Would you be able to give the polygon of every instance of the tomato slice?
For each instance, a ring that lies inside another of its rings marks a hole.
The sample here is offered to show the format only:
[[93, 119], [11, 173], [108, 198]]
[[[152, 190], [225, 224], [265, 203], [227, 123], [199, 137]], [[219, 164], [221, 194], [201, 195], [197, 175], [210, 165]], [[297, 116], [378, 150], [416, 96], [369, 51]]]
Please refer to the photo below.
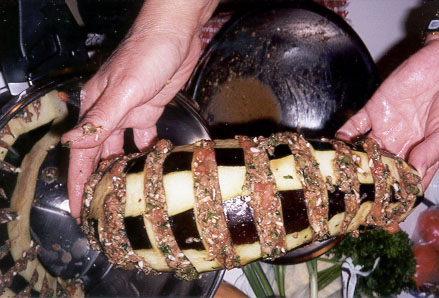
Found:
[[417, 286], [419, 287], [428, 284], [437, 284], [439, 281], [439, 256], [437, 251], [434, 245], [428, 244], [415, 244], [412, 249], [417, 263], [416, 268], [416, 272], [414, 278]]
[[426, 243], [430, 243], [434, 245], [439, 250], [439, 208], [431, 208], [426, 210], [420, 214], [418, 219], [417, 226], [418, 232], [422, 238]]

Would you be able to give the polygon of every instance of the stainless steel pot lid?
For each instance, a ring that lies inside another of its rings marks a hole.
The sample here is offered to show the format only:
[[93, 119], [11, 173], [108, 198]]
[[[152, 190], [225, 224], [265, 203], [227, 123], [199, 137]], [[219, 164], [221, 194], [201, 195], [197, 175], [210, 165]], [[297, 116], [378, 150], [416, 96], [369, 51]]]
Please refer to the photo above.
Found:
[[[109, 264], [104, 255], [91, 249], [83, 233], [69, 214], [67, 191], [68, 149], [64, 148], [58, 143], [50, 147], [47, 155], [37, 169], [38, 173], [29, 221], [32, 239], [41, 246], [38, 258], [48, 272], [63, 279], [80, 277], [85, 285], [86, 294], [92, 296], [213, 296], [225, 272], [214, 272], [203, 274], [202, 278], [189, 282], [178, 280], [170, 272], [157, 275], [149, 275], [139, 274], [135, 271], [116, 270]], [[60, 135], [76, 124], [79, 108], [79, 91], [86, 79], [82, 77], [71, 77], [67, 79], [53, 80], [45, 84], [32, 87], [15, 98], [0, 110], [0, 132], [15, 117], [22, 117], [26, 111], [26, 107], [51, 91], [58, 90], [67, 101], [68, 117], [59, 124], [48, 123], [19, 136], [9, 149], [4, 160], [13, 166], [20, 167], [24, 158], [38, 141], [50, 130], [57, 126], [57, 134]], [[184, 94], [179, 93], [166, 108], [158, 123], [158, 134], [160, 138], [166, 138], [178, 145], [190, 143], [202, 138], [209, 139], [209, 133], [203, 119], [198, 115], [191, 102]], [[17, 179], [19, 174], [0, 170], [0, 187], [7, 198], [0, 200], [1, 208], [8, 208], [18, 184]], [[29, 283], [22, 277], [16, 274], [11, 288], [16, 294]], [[10, 253], [0, 261], [0, 269], [3, 273], [15, 263]], [[0, 245], [9, 239], [7, 225], [3, 224], [0, 228]]]

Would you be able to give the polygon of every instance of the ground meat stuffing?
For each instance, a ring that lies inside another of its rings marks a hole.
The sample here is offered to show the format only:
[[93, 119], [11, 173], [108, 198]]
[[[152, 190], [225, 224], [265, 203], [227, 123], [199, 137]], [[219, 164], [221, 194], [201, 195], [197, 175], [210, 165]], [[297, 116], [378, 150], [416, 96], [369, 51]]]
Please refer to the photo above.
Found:
[[48, 282], [47, 275], [45, 275], [43, 280], [41, 288], [40, 295], [39, 297], [43, 298], [52, 297], [54, 293], [54, 290], [50, 288]]
[[254, 219], [259, 237], [260, 244], [263, 257], [270, 258], [277, 257], [285, 253], [285, 230], [281, 211], [282, 209], [280, 199], [269, 163], [269, 158], [266, 150], [266, 146], [263, 138], [255, 139], [251, 139], [245, 136], [239, 136], [237, 137], [244, 152], [244, 156], [246, 169], [246, 176], [245, 189], [243, 193], [248, 192], [252, 199], [248, 202], [254, 213]]
[[95, 137], [96, 141], [97, 141], [99, 134], [103, 132], [104, 128], [101, 125], [97, 126], [94, 124], [90, 122], [88, 122], [84, 124], [83, 123], [82, 128], [83, 132], [82, 137], [93, 135], [95, 135]]
[[25, 108], [16, 114], [15, 118], [21, 119], [26, 123], [28, 123], [32, 121], [32, 118], [33, 114], [29, 111], [27, 107]]
[[23, 252], [22, 257], [15, 262], [14, 266], [13, 266], [4, 274], [0, 276], [0, 295], [3, 294], [5, 288], [10, 287], [12, 284], [14, 277], [20, 272], [24, 271], [27, 267], [28, 261], [33, 261], [38, 253], [39, 249], [38, 245], [37, 247], [32, 247], [29, 249]]
[[135, 254], [127, 236], [124, 223], [125, 198], [126, 190], [126, 173], [124, 172], [128, 161], [139, 155], [123, 156], [113, 165], [110, 171], [112, 177], [112, 192], [107, 195], [104, 199], [104, 211], [100, 221], [103, 226], [99, 233], [101, 243], [103, 244], [103, 249], [110, 262], [124, 268], [131, 268], [135, 267], [145, 273], [149, 273], [151, 269], [142, 258]]
[[102, 131], [103, 127], [101, 126], [97, 126], [90, 122], [88, 122], [82, 125], [83, 133], [84, 136], [90, 135], [94, 134], [99, 133]]
[[10, 127], [7, 123], [0, 131], [0, 147], [7, 148], [9, 148], [9, 146], [3, 139], [4, 136], [9, 135], [10, 135], [14, 137], [10, 129]]
[[0, 199], [6, 199], [7, 201], [7, 196], [5, 190], [2, 188], [0, 188]]
[[38, 119], [40, 114], [41, 108], [41, 103], [40, 99], [39, 99], [32, 101], [32, 105], [37, 116], [37, 120]]
[[421, 192], [418, 186], [421, 181], [420, 177], [412, 172], [407, 164], [399, 157], [395, 157], [395, 162], [400, 178], [400, 182], [394, 181], [393, 187], [395, 191], [395, 194], [400, 203], [399, 207], [394, 211], [393, 218], [394, 221], [399, 222], [403, 220], [403, 218], [412, 207], [415, 203], [417, 195]]
[[10, 248], [10, 241], [8, 240], [7, 239], [6, 243], [1, 246], [0, 247], [0, 260], [4, 258], [9, 252]]
[[42, 180], [46, 183], [50, 184], [54, 182], [55, 182], [58, 177], [58, 168], [56, 167], [47, 167], [43, 169], [41, 174]]
[[65, 92], [62, 91], [58, 92], [58, 99], [63, 102], [68, 102], [69, 100], [69, 95]]
[[21, 172], [21, 169], [10, 164], [4, 161], [0, 160], [0, 171], [3, 171], [11, 173], [17, 173]]
[[37, 282], [39, 277], [38, 271], [36, 270], [34, 270], [33, 274], [28, 284], [23, 290], [18, 293], [16, 297], [19, 298], [23, 298], [30, 297], [31, 292], [34, 286]]
[[390, 171], [387, 165], [384, 164], [382, 160], [380, 150], [378, 145], [372, 138], [368, 138], [363, 142], [363, 147], [367, 154], [369, 159], [369, 165], [375, 185], [375, 197], [374, 202], [366, 220], [366, 224], [373, 225], [384, 228], [389, 225], [390, 231], [395, 229], [394, 223], [386, 215], [385, 211], [390, 202], [390, 196], [391, 192], [389, 183], [388, 182], [390, 178]]
[[5, 148], [9, 148], [9, 145], [1, 139], [1, 134], [0, 137], [0, 147]]
[[326, 238], [328, 235], [328, 212], [329, 208], [327, 191], [325, 186], [325, 182], [320, 171], [319, 166], [312, 153], [311, 146], [303, 137], [296, 134], [287, 132], [288, 133], [280, 133], [273, 136], [270, 142], [273, 147], [279, 143], [288, 144], [295, 161], [295, 166], [300, 178], [304, 191], [305, 200], [307, 208], [307, 216], [313, 232], [313, 238], [316, 240]]
[[19, 218], [18, 214], [14, 211], [13, 211], [8, 208], [4, 208], [0, 209], [0, 222], [1, 224], [9, 222], [15, 220], [19, 219]]
[[90, 205], [92, 200], [94, 196], [95, 189], [97, 185], [101, 180], [104, 174], [120, 157], [117, 157], [112, 159], [103, 161], [100, 163], [96, 172], [92, 174], [87, 182], [84, 186], [83, 205], [81, 212], [82, 223], [81, 227], [84, 233], [87, 237], [92, 248], [96, 250], [102, 250], [96, 237], [97, 233], [95, 230], [88, 217], [90, 210]]
[[155, 146], [152, 152], [149, 153], [145, 164], [145, 186], [144, 191], [146, 208], [145, 215], [146, 219], [151, 222], [156, 244], [158, 248], [164, 256], [169, 267], [175, 271], [177, 277], [186, 280], [190, 280], [198, 277], [198, 273], [195, 268], [180, 249], [170, 226], [167, 210], [166, 196], [163, 184], [163, 165], [166, 158], [172, 149], [172, 144], [166, 140], [160, 140]]
[[[241, 194], [249, 199], [248, 203], [253, 211], [253, 215], [261, 248], [262, 257], [273, 258], [285, 253], [285, 230], [283, 220], [281, 203], [267, 153], [272, 153], [278, 144], [287, 144], [293, 156], [296, 170], [302, 184], [308, 217], [314, 240], [324, 239], [329, 235], [328, 218], [329, 207], [328, 191], [335, 191], [334, 184], [343, 192], [346, 211], [342, 225], [343, 233], [347, 230], [360, 207], [360, 194], [357, 173], [365, 173], [360, 167], [360, 158], [344, 143], [337, 141], [330, 141], [336, 151], [332, 165], [336, 176], [336, 182], [330, 177], [322, 177], [312, 146], [303, 137], [293, 133], [279, 133], [267, 139], [261, 137], [252, 139], [244, 136], [237, 137], [239, 144], [243, 151], [246, 169], [246, 181]], [[135, 267], [149, 273], [149, 268], [142, 258], [136, 255], [132, 249], [126, 234], [123, 218], [125, 203], [126, 181], [126, 167], [131, 157], [118, 157], [110, 161], [101, 163], [97, 172], [90, 179], [85, 188], [83, 213], [84, 231], [88, 234], [98, 232], [102, 248], [111, 262], [126, 269]], [[194, 181], [194, 194], [196, 199], [194, 211], [202, 239], [190, 237], [185, 242], [203, 241], [209, 255], [207, 260], [217, 260], [224, 268], [232, 268], [240, 265], [225, 220], [218, 178], [218, 170], [213, 143], [209, 141], [201, 141], [195, 149], [192, 161], [192, 170]], [[153, 236], [151, 242], [155, 250], [161, 252], [169, 266], [179, 278], [190, 280], [199, 276], [196, 269], [180, 248], [175, 238], [169, 221], [166, 196], [163, 181], [163, 165], [172, 148], [170, 141], [160, 140], [146, 158], [144, 187], [145, 207], [144, 221], [151, 225]], [[366, 220], [366, 224], [380, 227], [390, 232], [397, 230], [397, 224], [412, 206], [421, 191], [418, 187], [420, 179], [401, 159], [396, 158], [395, 162], [401, 181], [397, 181], [391, 175], [389, 168], [383, 163], [378, 145], [372, 139], [366, 139], [362, 145], [369, 159], [369, 163], [375, 186], [375, 200]], [[104, 198], [104, 214], [98, 219], [103, 227], [97, 232], [87, 220], [96, 185], [109, 172], [113, 178], [111, 193]], [[391, 184], [400, 203], [390, 211], [386, 209], [390, 202]], [[299, 233], [294, 233], [293, 237], [297, 238]], [[358, 235], [358, 231], [354, 231], [353, 235]]]
[[[56, 293], [55, 297], [59, 298], [70, 297], [72, 296], [68, 296], [67, 293], [66, 288], [64, 288], [58, 281], [57, 283], [55, 293]], [[66, 287], [68, 286], [66, 283]]]
[[337, 179], [337, 185], [344, 194], [345, 208], [345, 214], [342, 226], [342, 232], [345, 233], [360, 207], [360, 183], [358, 179], [357, 172], [359, 165], [358, 161], [359, 157], [352, 153], [351, 149], [344, 143], [340, 141], [332, 141], [332, 145], [336, 151], [336, 156], [333, 162], [334, 169]]
[[201, 231], [201, 236], [205, 245], [208, 249], [209, 255], [209, 260], [215, 259], [220, 263], [222, 267], [229, 269], [240, 266], [239, 260], [239, 256], [235, 253], [228, 228], [222, 205], [222, 200], [219, 183], [217, 165], [215, 157], [214, 146], [212, 141], [201, 140], [199, 147], [194, 151], [192, 166], [192, 170], [194, 181], [194, 194], [196, 199], [195, 210], [195, 215]]
[[[61, 287], [60, 288], [59, 292], [57, 286], [57, 297], [77, 297], [78, 290], [82, 289], [83, 285], [81, 281], [82, 280], [69, 279], [67, 281], [66, 279], [66, 284], [65, 289]], [[61, 295], [58, 295], [58, 291], [59, 293]]]

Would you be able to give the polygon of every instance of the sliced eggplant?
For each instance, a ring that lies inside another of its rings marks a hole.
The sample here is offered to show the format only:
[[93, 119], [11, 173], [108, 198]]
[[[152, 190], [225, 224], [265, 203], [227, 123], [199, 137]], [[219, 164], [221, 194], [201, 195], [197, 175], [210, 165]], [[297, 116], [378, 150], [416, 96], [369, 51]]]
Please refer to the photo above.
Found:
[[4, 159], [9, 149], [15, 142], [19, 136], [36, 128], [40, 127], [45, 124], [52, 122], [56, 123], [62, 121], [66, 117], [68, 112], [66, 103], [58, 98], [58, 91], [55, 90], [48, 93], [25, 108], [9, 121], [6, 126], [0, 129], [0, 161]]
[[[349, 146], [350, 158], [343, 157], [348, 147], [328, 140], [309, 142], [293, 133], [277, 134], [277, 141], [273, 138], [246, 139], [257, 144], [257, 148], [247, 146], [246, 150], [263, 150], [267, 156], [261, 164], [269, 167], [253, 169], [238, 140], [215, 140], [217, 176], [222, 202], [222, 208], [238, 266], [263, 257], [275, 258], [277, 253], [264, 254], [260, 241], [262, 232], [258, 226], [268, 209], [279, 214], [275, 223], [285, 233], [265, 233], [263, 241], [279, 240], [286, 252], [309, 242], [355, 231], [363, 224], [385, 229], [403, 220], [413, 207], [414, 201], [423, 195], [418, 173], [404, 161], [395, 157], [374, 152], [376, 161], [386, 169], [385, 218], [379, 222], [367, 222], [371, 212], [383, 199], [376, 197], [377, 190], [373, 180], [378, 178], [370, 171], [373, 166], [366, 146], [365, 151]], [[223, 262], [209, 254], [209, 246], [203, 241], [200, 220], [195, 209], [197, 199], [209, 200], [212, 193], [210, 188], [205, 191], [210, 195], [202, 196], [194, 194], [194, 177], [200, 180], [200, 175], [194, 175], [194, 152], [201, 146], [201, 142], [192, 145], [180, 146], [170, 151], [158, 152], [155, 148], [154, 155], [159, 158], [164, 154], [168, 156], [163, 163], [163, 173], [160, 179], [150, 180], [162, 184], [163, 190], [161, 217], [163, 230], [171, 229], [174, 242], [178, 245], [178, 254], [199, 272], [217, 270], [225, 267]], [[138, 163], [145, 163], [145, 154], [129, 158], [124, 197], [120, 199], [120, 213], [125, 219], [125, 232], [135, 254], [149, 267], [157, 271], [176, 271], [169, 259], [175, 261], [170, 248], [157, 246], [160, 235], [155, 234], [160, 231], [151, 220], [142, 222], [141, 218], [151, 210], [150, 204], [155, 204], [150, 193], [145, 193], [145, 172]], [[100, 175], [100, 180], [93, 189], [89, 212], [84, 213], [83, 223], [89, 220], [101, 221], [105, 210], [105, 198], [116, 183], [108, 170]], [[347, 188], [342, 179], [344, 164], [354, 169], [359, 184], [357, 197], [359, 201], [352, 214], [347, 214]], [[273, 181], [272, 197], [267, 201], [280, 208], [270, 208], [263, 204], [255, 205], [253, 201], [256, 188], [266, 187], [267, 181]], [[306, 196], [307, 186], [305, 179], [312, 185], [317, 185], [326, 203], [321, 207], [319, 200], [310, 205], [311, 195]], [[324, 233], [316, 231], [316, 225], [310, 225], [310, 209], [318, 205]], [[249, 170], [264, 172], [266, 179], [256, 180], [256, 184], [248, 184]], [[299, 141], [301, 147], [291, 146], [289, 139]], [[293, 155], [308, 151], [308, 157]], [[318, 178], [307, 178], [313, 170]], [[271, 227], [269, 222], [264, 222], [265, 227]], [[138, 228], [133, 228], [134, 223], [138, 224]], [[373, 141], [367, 141], [370, 147]], [[278, 141], [282, 137], [282, 145]], [[278, 256], [285, 252], [279, 251]]]

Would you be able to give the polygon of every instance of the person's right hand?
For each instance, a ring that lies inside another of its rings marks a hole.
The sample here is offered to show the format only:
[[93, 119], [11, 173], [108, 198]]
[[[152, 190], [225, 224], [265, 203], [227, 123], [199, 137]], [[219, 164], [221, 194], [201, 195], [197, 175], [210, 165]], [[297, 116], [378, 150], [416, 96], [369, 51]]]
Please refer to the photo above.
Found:
[[347, 141], [353, 141], [355, 137], [366, 133], [370, 130], [369, 136], [375, 139], [381, 147], [404, 158], [408, 157], [408, 161], [420, 172], [424, 189], [428, 186], [439, 166], [439, 36], [430, 36], [425, 46], [396, 69], [383, 83], [363, 108], [343, 125], [336, 135], [337, 138]]
[[77, 219], [80, 215], [84, 184], [95, 168], [100, 159], [123, 153], [123, 136], [125, 128], [133, 128], [135, 143], [140, 150], [148, 147], [156, 136], [156, 123], [166, 105], [182, 87], [189, 77], [200, 55], [201, 43], [199, 36], [202, 26], [210, 17], [217, 5], [218, 0], [187, 0], [183, 1], [147, 0], [127, 37], [109, 59], [83, 88], [81, 95], [80, 123], [62, 137], [62, 141], [71, 147], [68, 186], [71, 215]]

